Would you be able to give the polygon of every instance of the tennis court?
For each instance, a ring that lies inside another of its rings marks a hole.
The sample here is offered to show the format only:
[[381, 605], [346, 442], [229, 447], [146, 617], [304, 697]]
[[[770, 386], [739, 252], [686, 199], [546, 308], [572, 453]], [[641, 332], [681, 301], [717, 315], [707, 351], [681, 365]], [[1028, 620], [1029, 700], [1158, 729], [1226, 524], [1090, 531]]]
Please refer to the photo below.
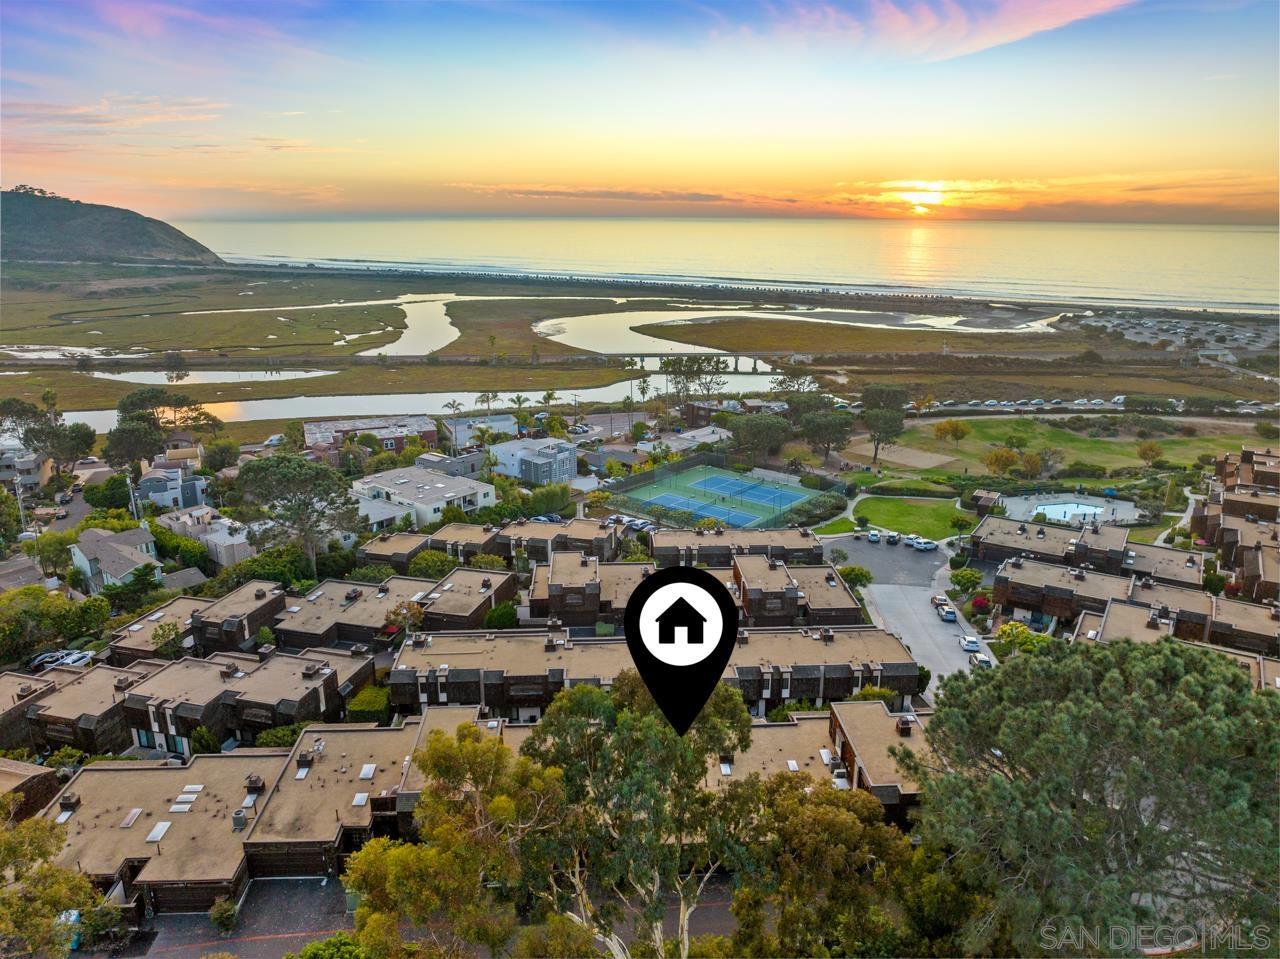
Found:
[[627, 495], [648, 505], [674, 510], [686, 511], [700, 518], [715, 518], [732, 527], [766, 526], [778, 521], [781, 514], [815, 495], [814, 491], [758, 478], [711, 466], [700, 466], [684, 471], [667, 474], [650, 483], [627, 491]]

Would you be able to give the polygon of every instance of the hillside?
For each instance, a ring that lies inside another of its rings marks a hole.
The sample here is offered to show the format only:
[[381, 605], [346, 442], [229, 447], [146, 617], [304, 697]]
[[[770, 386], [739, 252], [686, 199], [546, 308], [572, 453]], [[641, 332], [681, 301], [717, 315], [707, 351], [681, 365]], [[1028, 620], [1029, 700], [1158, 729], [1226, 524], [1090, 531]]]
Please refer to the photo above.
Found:
[[0, 255], [11, 260], [157, 261], [215, 265], [223, 262], [215, 253], [170, 225], [125, 209], [76, 201], [37, 193], [10, 190], [0, 192]]

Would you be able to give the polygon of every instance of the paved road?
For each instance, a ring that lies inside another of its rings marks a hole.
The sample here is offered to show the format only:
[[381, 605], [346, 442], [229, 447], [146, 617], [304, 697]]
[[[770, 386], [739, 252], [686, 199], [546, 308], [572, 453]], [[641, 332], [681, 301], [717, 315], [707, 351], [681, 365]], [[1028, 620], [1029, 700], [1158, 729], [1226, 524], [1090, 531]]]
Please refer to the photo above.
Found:
[[[884, 628], [900, 636], [919, 664], [929, 667], [935, 684], [941, 676], [960, 671], [969, 671], [968, 654], [958, 647], [958, 638], [968, 630], [964, 622], [944, 623], [939, 619], [930, 603], [930, 596], [938, 590], [931, 586], [909, 586], [889, 584], [874, 584], [862, 590], [874, 620]], [[931, 684], [930, 692], [937, 687]]]
[[74, 493], [71, 502], [65, 505], [68, 515], [65, 519], [51, 521], [47, 530], [64, 530], [74, 528], [93, 508], [85, 501], [82, 493]]

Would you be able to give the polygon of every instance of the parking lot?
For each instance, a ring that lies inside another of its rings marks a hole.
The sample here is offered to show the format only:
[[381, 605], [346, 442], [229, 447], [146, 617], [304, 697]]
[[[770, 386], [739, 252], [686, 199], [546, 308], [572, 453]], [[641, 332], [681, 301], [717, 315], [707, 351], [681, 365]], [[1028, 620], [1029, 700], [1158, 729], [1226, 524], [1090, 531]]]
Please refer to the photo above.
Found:
[[948, 555], [941, 549], [930, 552], [917, 551], [902, 544], [890, 545], [883, 541], [877, 544], [870, 543], [864, 538], [856, 540], [850, 535], [824, 538], [824, 553], [829, 560], [833, 549], [841, 549], [849, 556], [847, 563], [865, 567], [871, 572], [875, 583], [911, 586], [931, 586], [940, 569], [946, 566]]

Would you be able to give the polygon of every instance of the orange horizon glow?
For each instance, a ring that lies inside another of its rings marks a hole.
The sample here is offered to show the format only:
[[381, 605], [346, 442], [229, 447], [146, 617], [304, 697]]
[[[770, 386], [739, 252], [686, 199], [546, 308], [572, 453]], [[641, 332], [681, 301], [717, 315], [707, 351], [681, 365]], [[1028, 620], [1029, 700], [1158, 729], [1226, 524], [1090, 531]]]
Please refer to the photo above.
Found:
[[532, 3], [504, 6], [329, 2], [262, 6], [153, 0], [9, 1], [0, 8], [0, 148], [6, 187], [26, 182], [81, 200], [123, 206], [166, 219], [399, 216], [755, 216], [1275, 224], [1280, 212], [1274, 3], [1262, 2], [1174, 12], [1141, 0], [805, 0], [640, 7], [621, 2]]

